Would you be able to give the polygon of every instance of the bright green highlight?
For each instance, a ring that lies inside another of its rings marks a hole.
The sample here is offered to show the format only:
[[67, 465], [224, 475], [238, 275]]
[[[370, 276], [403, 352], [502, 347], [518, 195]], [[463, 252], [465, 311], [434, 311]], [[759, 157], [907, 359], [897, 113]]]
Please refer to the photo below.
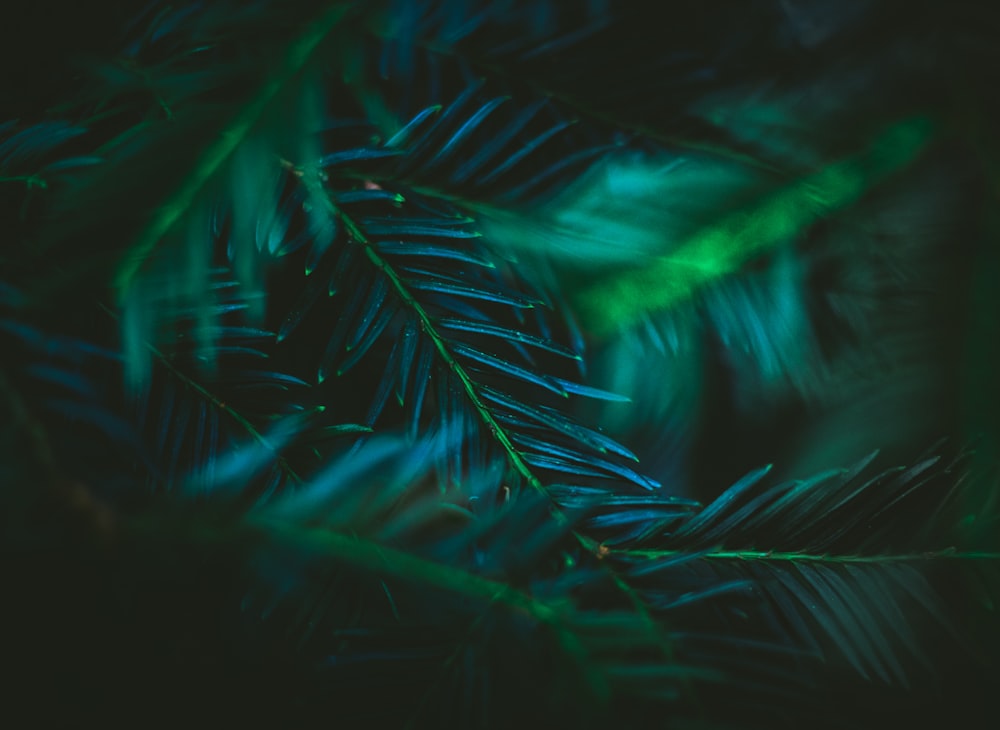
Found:
[[833, 165], [791, 186], [782, 189], [751, 207], [730, 215], [717, 223], [694, 233], [668, 254], [657, 257], [639, 269], [631, 269], [616, 278], [601, 281], [574, 296], [587, 328], [600, 335], [630, 324], [647, 312], [671, 307], [688, 298], [699, 288], [717, 279], [738, 271], [745, 262], [764, 251], [787, 242], [816, 219], [849, 205], [886, 176], [912, 162], [931, 136], [931, 124], [925, 119], [914, 119], [892, 126], [879, 137], [869, 150], [859, 156]]

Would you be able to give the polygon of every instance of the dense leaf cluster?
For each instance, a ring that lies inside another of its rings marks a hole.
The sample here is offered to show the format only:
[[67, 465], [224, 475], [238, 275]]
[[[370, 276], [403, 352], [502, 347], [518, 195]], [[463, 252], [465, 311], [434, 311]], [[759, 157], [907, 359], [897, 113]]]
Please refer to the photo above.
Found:
[[923, 7], [902, 27], [888, 8], [863, 2], [668, 3], [669, 25], [608, 2], [389, 0], [378, 2], [184, 2], [92, 11], [100, 31], [59, 62], [35, 69], [51, 92], [3, 99], [12, 120], [0, 123], [0, 378], [3, 550], [10, 569], [3, 619], [13, 712], [31, 712], [39, 722], [86, 718], [133, 724], [152, 714], [215, 721], [332, 722], [373, 727], [756, 727], [851, 726], [933, 717], [945, 723], [982, 709], [996, 680], [994, 606], [1000, 587], [995, 470], [995, 273], [996, 111], [979, 94], [993, 82], [985, 29], [992, 15], [941, 23]]

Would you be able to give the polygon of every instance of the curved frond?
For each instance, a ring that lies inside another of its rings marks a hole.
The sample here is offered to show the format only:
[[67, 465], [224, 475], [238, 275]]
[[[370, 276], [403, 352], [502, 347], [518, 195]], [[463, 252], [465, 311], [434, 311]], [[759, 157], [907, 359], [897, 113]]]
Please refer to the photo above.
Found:
[[[225, 724], [303, 725], [321, 716], [348, 727], [581, 727], [830, 727], [959, 722], [957, 711], [990, 710], [1000, 639], [992, 616], [1000, 599], [995, 378], [998, 153], [990, 9], [943, 14], [913, 3], [902, 23], [896, 9], [853, 0], [676, 3], [651, 11], [601, 0], [399, 0], [314, 2], [151, 0], [144, 9], [107, 6], [69, 14], [35, 6], [33, 24], [11, 23], [3, 43], [12, 121], [0, 121], [0, 525], [6, 555], [3, 638], [13, 717], [23, 706], [42, 724], [130, 721], [156, 706], [184, 716], [206, 707]], [[946, 439], [913, 460], [914, 444]]]
[[[869, 475], [874, 453], [851, 468], [823, 473], [806, 480], [767, 485], [767, 468], [753, 471], [702, 510], [669, 513], [664, 506], [649, 515], [645, 531], [628, 528], [606, 542], [611, 559], [620, 563], [628, 579], [657, 612], [711, 611], [728, 631], [741, 622], [752, 638], [794, 648], [805, 657], [823, 658], [858, 673], [862, 678], [907, 686], [937, 672], [942, 661], [956, 662], [972, 649], [953, 620], [941, 579], [951, 565], [991, 566], [1000, 555], [971, 548], [958, 550], [949, 542], [952, 524], [945, 518], [963, 479], [962, 460], [931, 456], [909, 468], [892, 469]], [[595, 494], [590, 500], [599, 513], [615, 516], [616, 502]], [[611, 536], [623, 528], [610, 519], [601, 525]]]

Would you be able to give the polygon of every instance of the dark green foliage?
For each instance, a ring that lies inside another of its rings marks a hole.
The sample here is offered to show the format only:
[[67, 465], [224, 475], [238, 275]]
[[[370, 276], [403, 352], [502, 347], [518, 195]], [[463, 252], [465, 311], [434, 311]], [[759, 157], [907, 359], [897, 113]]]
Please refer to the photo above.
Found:
[[[994, 299], [997, 172], [991, 14], [940, 18], [934, 8], [854, 2], [667, 3], [665, 18], [603, 2], [393, 0], [359, 3], [193, 2], [97, 8], [63, 57], [33, 66], [8, 48], [5, 68], [33, 70], [1, 97], [8, 121], [0, 123], [0, 371], [4, 652], [7, 713], [32, 712], [35, 722], [139, 724], [155, 715], [190, 724], [331, 722], [348, 727], [856, 727], [921, 721], [960, 724], [983, 710], [997, 681], [995, 605], [999, 599]], [[54, 7], [14, 42], [62, 45], [80, 16]]]

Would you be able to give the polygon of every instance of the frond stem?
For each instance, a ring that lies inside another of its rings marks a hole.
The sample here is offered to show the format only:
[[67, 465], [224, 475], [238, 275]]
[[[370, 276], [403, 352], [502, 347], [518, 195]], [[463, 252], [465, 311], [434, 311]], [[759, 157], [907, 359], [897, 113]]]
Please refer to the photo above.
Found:
[[[300, 485], [304, 482], [287, 461], [270, 442], [253, 424], [223, 400], [174, 365], [169, 358], [151, 343], [147, 342], [143, 343], [149, 351], [170, 373], [240, 425], [252, 438], [274, 454], [278, 466], [295, 484]], [[101, 308], [114, 319], [118, 319], [118, 315], [105, 305], [101, 304]]]
[[243, 416], [206, 388], [172, 364], [167, 357], [151, 344], [146, 343], [147, 349], [176, 377], [238, 423], [252, 438], [273, 453], [278, 466], [296, 485], [301, 485], [303, 481], [268, 439], [262, 434]]
[[193, 171], [175, 194], [161, 205], [120, 266], [114, 284], [120, 299], [124, 296], [143, 263], [158, 243], [185, 214], [218, 171], [223, 167], [253, 130], [286, 85], [302, 71], [350, 8], [350, 3], [336, 3], [309, 26], [300, 38], [291, 44], [284, 63], [279, 71], [268, 79], [257, 93], [226, 129], [220, 131], [215, 142], [209, 146], [199, 159]]
[[[369, 261], [384, 274], [403, 303], [417, 316], [422, 330], [429, 338], [442, 361], [460, 382], [466, 395], [480, 418], [503, 449], [512, 467], [530, 486], [548, 496], [546, 488], [530, 469], [504, 429], [497, 421], [480, 397], [475, 385], [466, 371], [450, 351], [445, 340], [435, 327], [433, 319], [413, 295], [393, 267], [379, 254], [356, 222], [331, 200], [321, 185], [308, 174], [301, 174], [302, 181], [312, 193], [317, 193], [326, 204], [331, 215], [336, 217], [344, 226], [353, 241], [362, 246]], [[561, 525], [566, 523], [566, 516], [554, 509], [553, 515]]]
[[[480, 398], [475, 385], [465, 370], [452, 354], [429, 314], [414, 297], [393, 267], [380, 256], [356, 222], [333, 202], [322, 188], [321, 184], [304, 171], [300, 176], [311, 193], [321, 193], [319, 197], [328, 207], [329, 212], [341, 222], [353, 240], [363, 247], [368, 258], [388, 279], [400, 298], [417, 316], [426, 335], [430, 338], [443, 362], [460, 381], [465, 392], [480, 418], [503, 449], [512, 467], [533, 488], [550, 498], [549, 513], [559, 526], [568, 524], [568, 518], [558, 507], [546, 488], [526, 463], [506, 432]], [[612, 565], [604, 562], [603, 566], [617, 587], [625, 596], [649, 628], [668, 659], [673, 659], [672, 645], [660, 626], [652, 617], [643, 599], [625, 582]], [[571, 534], [584, 549], [599, 557], [603, 556], [603, 547], [587, 536], [575, 530]]]
[[[703, 553], [698, 556], [711, 560], [729, 560], [783, 562], [817, 562], [851, 564], [872, 564], [931, 561], [940, 560], [965, 560], [988, 561], [1000, 560], [1000, 553], [977, 551], [961, 551], [954, 548], [946, 548], [941, 550], [912, 553], [869, 555], [842, 555], [822, 553], [781, 552], [783, 551], [721, 550]], [[683, 556], [692, 552], [683, 550], [649, 550], [607, 549], [605, 555], [643, 558], [651, 560]]]
[[543, 623], [557, 624], [561, 612], [560, 608], [537, 599], [505, 583], [489, 579], [461, 569], [444, 565], [418, 557], [406, 552], [355, 536], [342, 534], [327, 528], [299, 526], [271, 518], [257, 517], [247, 519], [249, 527], [261, 530], [276, 542], [305, 548], [311, 553], [324, 555], [377, 574], [420, 583], [453, 593], [486, 601], [504, 603]]

